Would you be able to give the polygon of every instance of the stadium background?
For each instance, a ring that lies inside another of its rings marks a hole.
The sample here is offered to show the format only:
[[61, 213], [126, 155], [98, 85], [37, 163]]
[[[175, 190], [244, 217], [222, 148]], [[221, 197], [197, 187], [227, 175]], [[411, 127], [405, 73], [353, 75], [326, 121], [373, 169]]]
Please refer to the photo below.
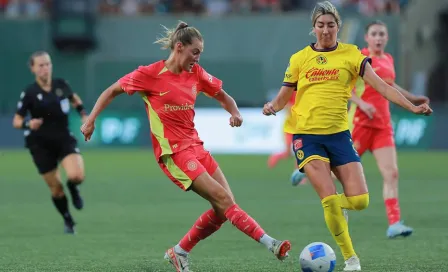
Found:
[[[160, 25], [174, 26], [179, 18], [200, 29], [205, 39], [205, 50], [200, 63], [211, 73], [224, 80], [224, 88], [236, 99], [242, 110], [245, 123], [240, 129], [227, 128], [227, 114], [214, 101], [202, 96], [198, 99], [196, 123], [200, 134], [223, 168], [240, 202], [272, 235], [292, 239], [294, 257], [285, 264], [279, 264], [260, 248], [228, 226], [195, 249], [192, 269], [196, 271], [298, 271], [296, 254], [311, 241], [323, 241], [335, 246], [325, 226], [318, 199], [310, 187], [292, 188], [288, 181], [293, 165], [292, 159], [271, 170], [266, 167], [267, 154], [282, 147], [282, 116], [268, 118], [261, 115], [261, 106], [278, 90], [290, 55], [313, 41], [309, 17], [314, 1], [230, 1], [218, 0], [196, 1], [97, 1], [75, 0], [44, 1], [2, 0], [0, 6], [1, 59], [0, 64], [0, 181], [0, 271], [170, 271], [161, 258], [163, 251], [178, 240], [207, 205], [192, 194], [179, 192], [163, 175], [152, 156], [147, 120], [141, 100], [137, 97], [119, 97], [99, 119], [93, 141], [85, 145], [79, 132], [79, 118], [74, 112], [71, 116], [72, 130], [79, 140], [86, 164], [87, 179], [82, 188], [87, 204], [84, 212], [75, 212], [79, 234], [76, 238], [63, 236], [58, 216], [52, 209], [48, 193], [23, 145], [22, 132], [13, 129], [11, 123], [20, 93], [33, 78], [26, 66], [30, 54], [37, 50], [47, 50], [52, 56], [55, 77], [65, 77], [90, 110], [101, 91], [121, 76], [134, 68], [166, 57], [168, 53], [152, 43], [162, 30]], [[388, 23], [390, 40], [387, 49], [395, 58], [398, 83], [414, 93], [429, 95], [435, 114], [429, 118], [412, 115], [392, 106], [395, 135], [399, 151], [402, 211], [407, 223], [417, 230], [411, 239], [389, 242], [385, 237], [386, 220], [381, 195], [381, 178], [370, 154], [364, 157], [363, 162], [371, 193], [371, 206], [364, 213], [352, 213], [350, 223], [357, 250], [367, 271], [446, 271], [447, 233], [448, 213], [442, 207], [446, 205], [448, 144], [448, 103], [448, 7], [445, 0], [426, 1], [361, 0], [357, 1], [338, 1], [343, 21], [339, 40], [363, 46], [364, 25], [376, 18]]]

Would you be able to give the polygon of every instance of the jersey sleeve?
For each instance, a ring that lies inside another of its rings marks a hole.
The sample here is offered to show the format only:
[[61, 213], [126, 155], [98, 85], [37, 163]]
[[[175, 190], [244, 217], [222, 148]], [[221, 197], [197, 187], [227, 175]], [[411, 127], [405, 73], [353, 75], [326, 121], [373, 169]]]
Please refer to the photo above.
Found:
[[68, 99], [72, 99], [72, 98], [74, 94], [69, 84], [66, 80], [61, 79], [60, 82], [61, 80], [61, 84], [63, 87], [63, 91], [66, 97], [70, 98]]
[[139, 66], [137, 69], [129, 73], [118, 80], [119, 83], [124, 92], [125, 92], [129, 95], [133, 95], [136, 92], [141, 92], [150, 91], [154, 83], [154, 77], [150, 73], [150, 69], [146, 66]]
[[20, 115], [20, 116], [24, 117], [26, 116], [31, 104], [31, 99], [29, 95], [28, 95], [26, 91], [23, 91], [20, 96], [20, 100], [18, 101], [16, 114]]
[[223, 82], [219, 79], [211, 75], [205, 71], [202, 67], [198, 66], [198, 74], [200, 87], [200, 91], [204, 92], [207, 96], [213, 97], [217, 95], [222, 89]]
[[353, 49], [354, 52], [350, 54], [352, 57], [351, 59], [351, 63], [354, 73], [362, 77], [364, 76], [365, 68], [365, 67], [368, 62], [371, 64], [372, 62], [371, 58], [364, 55], [358, 48], [354, 46]]
[[286, 70], [285, 73], [282, 86], [292, 87], [296, 87], [299, 77], [299, 73], [300, 69], [298, 59], [298, 54], [295, 54], [291, 56], [291, 57]]

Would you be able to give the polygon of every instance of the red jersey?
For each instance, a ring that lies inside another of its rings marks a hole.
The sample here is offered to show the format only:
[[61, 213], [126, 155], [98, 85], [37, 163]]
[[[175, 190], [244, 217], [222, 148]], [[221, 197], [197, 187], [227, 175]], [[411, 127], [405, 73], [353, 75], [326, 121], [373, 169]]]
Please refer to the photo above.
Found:
[[[391, 116], [389, 106], [389, 101], [386, 99], [371, 86], [366, 83], [361, 79], [356, 86], [356, 92], [359, 97], [366, 102], [373, 105], [376, 109], [376, 112], [373, 119], [369, 119], [367, 115], [354, 105], [350, 110], [355, 110], [353, 122], [354, 125], [358, 125], [382, 129], [385, 128], [391, 128]], [[396, 74], [395, 73], [393, 57], [389, 54], [385, 54], [381, 57], [371, 56], [367, 48], [364, 48], [361, 53], [372, 58], [372, 67], [376, 74], [391, 86], [395, 81]]]
[[196, 64], [190, 72], [184, 71], [180, 74], [171, 73], [165, 66], [164, 60], [146, 66], [141, 66], [137, 69], [121, 78], [119, 82], [123, 90], [130, 95], [139, 92], [144, 101], [149, 120], [153, 147], [155, 156], [158, 161], [163, 155], [176, 153], [196, 144], [202, 144], [194, 125], [194, 118], [195, 114], [194, 107], [198, 93], [202, 91], [209, 96], [214, 97], [222, 90], [222, 81], [210, 75], [200, 66]]

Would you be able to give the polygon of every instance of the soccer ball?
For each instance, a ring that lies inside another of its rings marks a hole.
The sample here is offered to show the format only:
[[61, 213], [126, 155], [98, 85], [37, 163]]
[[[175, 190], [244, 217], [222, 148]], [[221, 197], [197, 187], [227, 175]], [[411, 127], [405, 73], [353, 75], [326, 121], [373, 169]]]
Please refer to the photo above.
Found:
[[306, 246], [301, 253], [299, 259], [300, 265], [303, 272], [333, 272], [336, 264], [336, 257], [334, 252], [332, 248], [328, 245], [324, 243], [320, 242], [315, 242]]

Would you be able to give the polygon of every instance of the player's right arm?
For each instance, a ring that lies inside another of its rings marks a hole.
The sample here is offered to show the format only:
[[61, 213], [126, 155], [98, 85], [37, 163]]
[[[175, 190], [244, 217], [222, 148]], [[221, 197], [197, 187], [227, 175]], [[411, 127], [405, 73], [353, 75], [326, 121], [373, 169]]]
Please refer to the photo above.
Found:
[[25, 120], [25, 118], [30, 107], [31, 101], [29, 96], [26, 91], [21, 93], [20, 99], [17, 105], [17, 110], [15, 116], [14, 114], [13, 123], [13, 127], [17, 129], [27, 129], [36, 130], [41, 126], [43, 122], [43, 118], [34, 118], [30, 120]]
[[276, 112], [281, 111], [287, 104], [293, 94], [294, 90], [297, 88], [297, 84], [299, 76], [299, 65], [298, 60], [299, 52], [291, 56], [290, 61], [286, 70], [282, 86], [278, 94], [272, 101], [265, 104], [263, 110], [263, 114], [267, 115], [276, 114]]
[[134, 94], [135, 92], [148, 90], [148, 75], [145, 67], [141, 66], [141, 67], [126, 75], [110, 86], [100, 95], [93, 108], [85, 123], [81, 127], [81, 131], [84, 135], [86, 141], [90, 140], [95, 128], [94, 124], [96, 119], [99, 115], [112, 101], [116, 97], [121, 94], [126, 93], [130, 95]]

